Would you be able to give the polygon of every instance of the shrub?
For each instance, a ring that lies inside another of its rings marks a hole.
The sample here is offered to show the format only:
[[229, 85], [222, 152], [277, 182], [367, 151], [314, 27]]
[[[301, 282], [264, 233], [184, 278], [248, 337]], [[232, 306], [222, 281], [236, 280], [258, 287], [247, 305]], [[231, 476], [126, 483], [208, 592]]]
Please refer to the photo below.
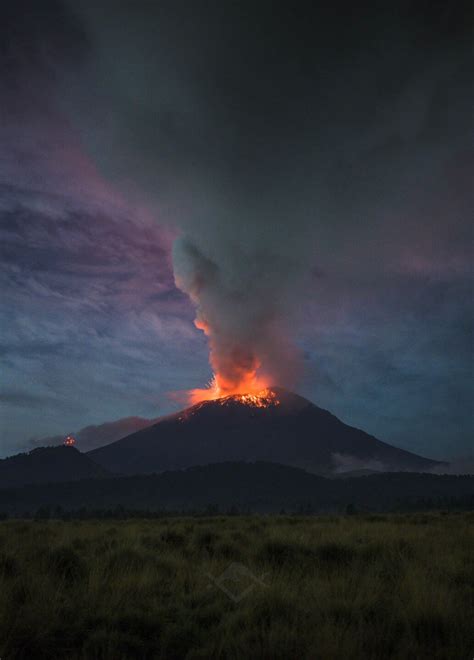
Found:
[[128, 571], [137, 571], [143, 568], [146, 563], [146, 555], [134, 549], [128, 548], [121, 548], [110, 553], [106, 562], [107, 570], [112, 572], [125, 573]]
[[19, 564], [16, 558], [4, 553], [0, 553], [0, 577], [7, 578], [13, 578], [19, 574]]
[[163, 541], [159, 536], [154, 536], [147, 534], [149, 535], [143, 535], [140, 537], [140, 541], [143, 546], [148, 549], [154, 551], [161, 549], [163, 546]]
[[218, 538], [218, 536], [215, 532], [210, 529], [200, 529], [195, 535], [194, 540], [194, 545], [200, 550], [207, 549], [205, 550], [210, 550], [215, 542]]
[[316, 547], [316, 554], [319, 561], [327, 565], [338, 566], [347, 566], [354, 560], [357, 554], [355, 548], [349, 544], [337, 542], [329, 542]]
[[167, 530], [163, 532], [161, 536], [161, 540], [165, 543], [175, 548], [183, 547], [185, 545], [186, 541], [185, 535], [177, 531], [171, 529], [167, 529]]
[[50, 550], [46, 557], [47, 561], [47, 568], [54, 576], [70, 581], [74, 581], [85, 577], [87, 571], [85, 563], [74, 549], [70, 546], [64, 545]]
[[257, 554], [258, 561], [266, 562], [280, 567], [290, 563], [298, 565], [302, 562], [314, 561], [316, 555], [313, 549], [298, 542], [290, 542], [279, 540], [271, 540], [263, 543]]
[[[260, 518], [185, 519], [176, 517], [157, 521], [122, 520], [112, 534], [107, 521], [0, 523], [0, 536], [5, 540], [0, 550], [0, 657], [24, 659], [58, 658], [116, 660], [180, 658], [386, 658], [464, 658], [472, 636], [472, 610], [474, 577], [472, 557], [472, 514], [430, 515], [422, 528], [412, 525], [415, 515], [386, 515], [384, 520], [367, 521], [363, 516], [326, 519], [323, 527], [316, 518], [267, 517], [263, 526]], [[236, 603], [231, 594], [245, 594]]]
[[426, 612], [418, 616], [412, 623], [412, 628], [419, 643], [425, 648], [436, 648], [446, 643], [449, 637], [449, 622], [441, 614]]
[[231, 543], [223, 541], [223, 542], [217, 544], [214, 548], [214, 556], [219, 557], [226, 559], [235, 561], [242, 558], [242, 552], [239, 546], [234, 543]]

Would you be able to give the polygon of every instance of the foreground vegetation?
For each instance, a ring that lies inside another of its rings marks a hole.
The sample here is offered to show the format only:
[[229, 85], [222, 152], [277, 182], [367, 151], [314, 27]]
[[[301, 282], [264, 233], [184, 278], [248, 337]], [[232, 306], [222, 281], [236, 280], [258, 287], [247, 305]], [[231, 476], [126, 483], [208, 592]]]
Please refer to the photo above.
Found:
[[443, 514], [434, 513], [384, 516], [254, 517], [166, 518], [154, 520], [94, 521], [5, 521], [0, 524], [0, 656], [3, 660], [47, 658], [254, 658], [473, 658], [474, 654], [473, 624], [474, 618], [474, 513]]

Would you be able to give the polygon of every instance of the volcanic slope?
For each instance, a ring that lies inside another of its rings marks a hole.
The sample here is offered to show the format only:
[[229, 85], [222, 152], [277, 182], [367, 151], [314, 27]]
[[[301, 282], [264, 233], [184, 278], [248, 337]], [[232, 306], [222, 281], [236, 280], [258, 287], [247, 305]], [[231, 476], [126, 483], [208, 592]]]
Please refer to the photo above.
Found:
[[439, 463], [387, 444], [364, 432], [345, 424], [329, 412], [318, 407], [304, 398], [276, 386], [256, 395], [234, 395], [211, 401], [204, 401], [177, 413], [162, 418], [155, 424], [87, 454], [96, 462], [113, 473], [130, 474], [159, 472], [228, 461], [266, 461], [298, 467], [317, 474], [330, 474], [336, 470], [342, 456], [346, 463], [354, 462], [382, 471], [428, 471]]
[[61, 446], [39, 447], [27, 453], [22, 453], [0, 460], [0, 489], [15, 487], [31, 484], [63, 482], [94, 478], [102, 478], [110, 476], [107, 470], [95, 463], [87, 456], [73, 447]]

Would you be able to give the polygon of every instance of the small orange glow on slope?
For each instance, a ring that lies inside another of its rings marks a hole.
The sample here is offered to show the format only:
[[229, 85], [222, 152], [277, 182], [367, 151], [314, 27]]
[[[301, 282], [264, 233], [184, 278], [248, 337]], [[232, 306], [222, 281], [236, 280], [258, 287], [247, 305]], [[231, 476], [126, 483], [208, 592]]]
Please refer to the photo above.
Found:
[[66, 446], [74, 446], [76, 441], [74, 437], [70, 435], [68, 435], [65, 439], [63, 444]]

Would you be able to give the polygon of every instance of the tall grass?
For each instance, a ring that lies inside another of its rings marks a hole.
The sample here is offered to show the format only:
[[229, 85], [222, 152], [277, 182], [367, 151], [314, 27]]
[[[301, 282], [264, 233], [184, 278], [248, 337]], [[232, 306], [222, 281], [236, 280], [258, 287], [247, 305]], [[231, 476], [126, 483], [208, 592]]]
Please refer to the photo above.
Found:
[[4, 660], [54, 658], [81, 659], [162, 658], [367, 658], [474, 658], [474, 513], [462, 514], [422, 514], [402, 516], [282, 517], [175, 518], [155, 520], [47, 522], [7, 521], [0, 523], [0, 657]]

